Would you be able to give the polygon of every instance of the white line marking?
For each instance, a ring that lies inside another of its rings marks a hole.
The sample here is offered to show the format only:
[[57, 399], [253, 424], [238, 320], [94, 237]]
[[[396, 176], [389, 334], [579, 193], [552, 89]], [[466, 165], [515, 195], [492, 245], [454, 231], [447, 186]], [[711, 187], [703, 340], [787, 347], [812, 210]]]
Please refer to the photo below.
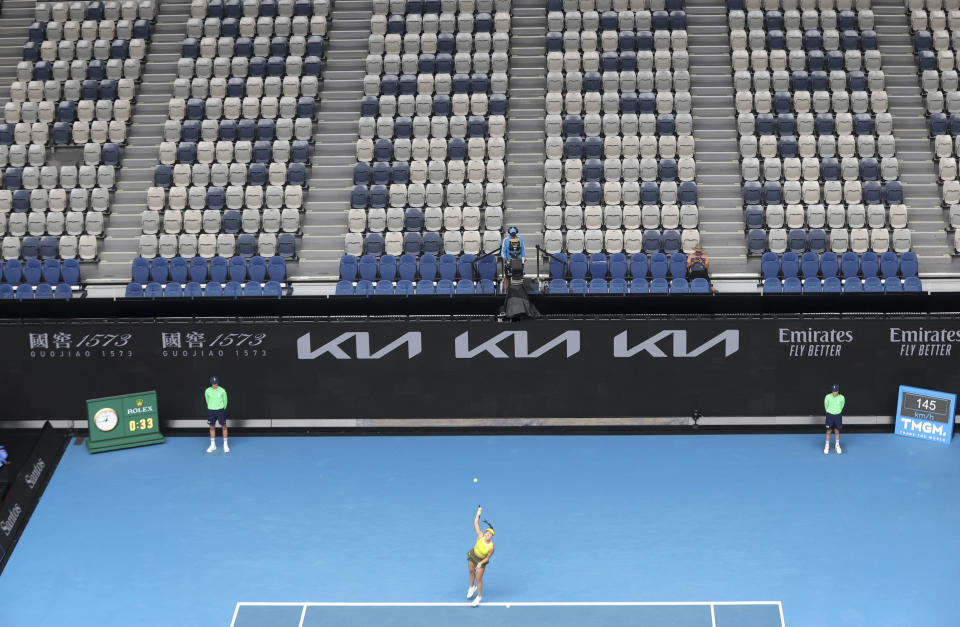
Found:
[[712, 627], [716, 627], [715, 609], [715, 605], [711, 603], [710, 607], [711, 623]]
[[307, 605], [304, 605], [303, 608], [299, 622], [299, 623], [298, 627], [303, 627], [305, 617], [307, 609]]
[[237, 603], [230, 625], [230, 627], [234, 627], [240, 607], [243, 603]]
[[781, 602], [777, 602], [777, 603], [779, 610], [780, 615], [781, 627], [785, 627], [785, 623], [784, 618], [782, 603]]
[[[514, 602], [484, 602], [482, 605], [500, 607], [508, 605], [522, 607], [569, 606], [712, 606], [721, 605], [730, 606], [753, 605], [776, 605], [782, 608], [780, 601], [720, 601], [710, 602], [706, 601], [686, 602]], [[466, 607], [472, 605], [468, 602], [318, 602], [239, 602], [237, 606], [280, 606], [313, 607]]]

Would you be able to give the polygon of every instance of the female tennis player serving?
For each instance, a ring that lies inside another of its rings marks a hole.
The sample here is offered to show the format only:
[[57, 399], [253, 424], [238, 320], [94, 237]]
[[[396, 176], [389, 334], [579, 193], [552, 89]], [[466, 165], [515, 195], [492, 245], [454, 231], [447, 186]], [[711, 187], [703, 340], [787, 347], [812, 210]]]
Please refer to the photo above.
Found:
[[468, 600], [477, 592], [477, 597], [473, 601], [472, 606], [477, 607], [481, 601], [485, 568], [494, 552], [494, 545], [492, 541], [494, 530], [488, 521], [484, 521], [489, 527], [482, 532], [479, 524], [482, 508], [478, 507], [474, 522], [474, 527], [477, 539], [475, 545], [467, 554], [470, 585], [467, 595]]

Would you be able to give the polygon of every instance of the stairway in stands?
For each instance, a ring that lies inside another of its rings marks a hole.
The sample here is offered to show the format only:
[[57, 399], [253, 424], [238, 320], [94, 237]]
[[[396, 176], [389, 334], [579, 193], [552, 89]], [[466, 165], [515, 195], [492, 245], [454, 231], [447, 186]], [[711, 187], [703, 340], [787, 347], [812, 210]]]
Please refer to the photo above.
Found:
[[908, 15], [902, 0], [873, 0], [872, 4], [890, 110], [893, 120], [897, 154], [908, 212], [908, 226], [911, 232], [912, 250], [918, 254], [921, 274], [960, 271], [960, 263], [955, 264], [949, 252], [940, 192], [929, 133], [928, 121], [924, 115], [924, 107], [910, 33]]
[[742, 203], [742, 187], [739, 168], [735, 105], [726, 11], [723, 3], [716, 0], [686, 0], [688, 44], [690, 64], [692, 109], [701, 242], [711, 262], [711, 273], [716, 279], [720, 275], [759, 271], [759, 262], [747, 262]]
[[323, 72], [323, 84], [310, 175], [308, 179], [309, 190], [306, 196], [301, 240], [298, 245], [299, 262], [288, 266], [288, 274], [298, 280], [333, 280], [337, 277], [339, 260], [343, 253], [344, 237], [348, 230], [347, 223], [353, 167], [355, 163], [365, 58], [367, 54], [373, 0], [336, 0], [331, 13], [328, 50]]
[[29, 26], [33, 21], [36, 2], [32, 0], [5, 0], [0, 11], [0, 106], [9, 101], [11, 83], [16, 80], [16, 66], [22, 59], [22, 47], [27, 42], [29, 35]]
[[[541, 242], [543, 223], [543, 193], [545, 149], [546, 37], [546, 10], [542, 0], [514, 0], [512, 7], [509, 98], [507, 125], [504, 230], [511, 225], [516, 225], [524, 239], [527, 250], [527, 273], [536, 273], [536, 245]], [[541, 263], [541, 270], [546, 272], [546, 266]]]
[[159, 4], [158, 16], [144, 67], [142, 81], [138, 86], [128, 138], [117, 179], [117, 189], [113, 196], [104, 239], [100, 248], [100, 263], [82, 266], [82, 278], [89, 283], [115, 283], [119, 280], [129, 279], [132, 259], [137, 255], [139, 237], [141, 233], [140, 214], [146, 207], [146, 191], [152, 184], [154, 167], [158, 162], [158, 147], [162, 140], [163, 125], [168, 116], [168, 104], [172, 94], [177, 62], [181, 55], [181, 46], [186, 30], [186, 22], [190, 16], [190, 0], [162, 0]]

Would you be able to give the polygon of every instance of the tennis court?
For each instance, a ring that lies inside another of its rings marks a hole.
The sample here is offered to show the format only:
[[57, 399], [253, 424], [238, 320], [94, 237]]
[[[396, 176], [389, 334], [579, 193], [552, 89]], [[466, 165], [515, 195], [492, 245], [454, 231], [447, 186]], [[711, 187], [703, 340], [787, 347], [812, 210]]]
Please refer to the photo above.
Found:
[[[605, 436], [231, 437], [231, 454], [204, 454], [208, 439], [175, 437], [158, 446], [93, 455], [71, 443], [0, 581], [0, 623], [7, 625], [139, 625], [295, 626], [442, 625], [641, 625], [773, 627], [781, 618], [791, 627], [955, 625], [960, 606], [953, 589], [960, 549], [956, 534], [931, 530], [930, 521], [953, 521], [960, 515], [958, 448], [884, 435], [846, 435], [843, 456], [822, 455], [822, 435]], [[475, 540], [471, 523], [478, 503], [498, 531], [480, 608], [467, 607], [466, 552]]]
[[328, 625], [369, 625], [414, 627], [440, 625], [542, 627], [589, 625], [596, 627], [621, 627], [625, 625], [651, 625], [685, 627], [784, 627], [782, 612], [779, 602], [693, 603], [500, 603], [485, 604], [483, 612], [474, 612], [468, 603], [355, 604], [315, 603], [296, 604], [246, 603], [238, 604], [231, 627], [253, 627], [267, 625], [278, 627], [320, 627]]

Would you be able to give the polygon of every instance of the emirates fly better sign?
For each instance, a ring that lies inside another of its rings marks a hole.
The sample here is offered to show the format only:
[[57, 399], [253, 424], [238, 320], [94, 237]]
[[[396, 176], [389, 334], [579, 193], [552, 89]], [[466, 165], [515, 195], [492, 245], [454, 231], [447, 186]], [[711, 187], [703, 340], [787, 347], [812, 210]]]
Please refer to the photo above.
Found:
[[956, 395], [943, 392], [905, 386], [900, 385], [899, 390], [895, 434], [947, 444], [951, 443], [954, 427]]

